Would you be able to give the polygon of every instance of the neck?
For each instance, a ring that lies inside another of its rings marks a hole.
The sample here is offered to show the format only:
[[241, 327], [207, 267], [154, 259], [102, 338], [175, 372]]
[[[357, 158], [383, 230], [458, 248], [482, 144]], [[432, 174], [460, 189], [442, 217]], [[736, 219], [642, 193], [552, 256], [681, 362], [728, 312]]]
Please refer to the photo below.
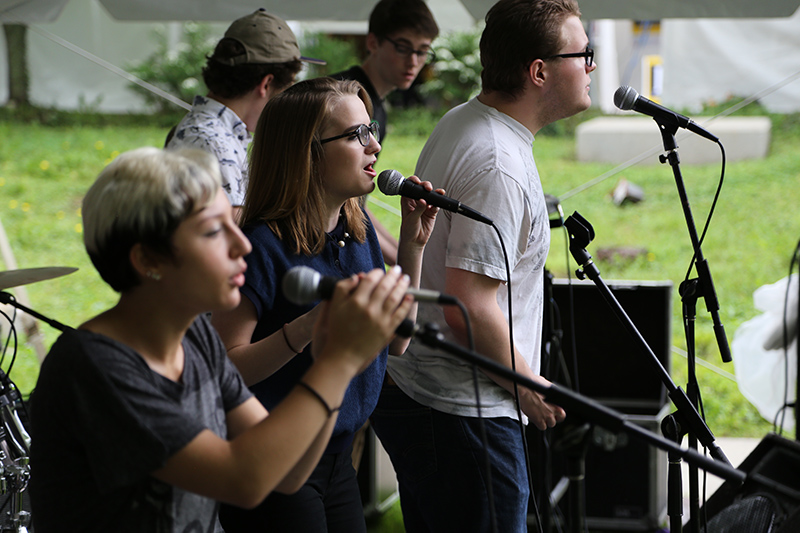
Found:
[[210, 91], [207, 96], [221, 103], [232, 111], [245, 123], [247, 130], [252, 133], [255, 129], [260, 112], [254, 110], [249, 99], [245, 98], [235, 98], [231, 99], [221, 97]]
[[181, 342], [186, 332], [196, 316], [191, 316], [187, 313], [182, 313], [173, 306], [163, 305], [164, 299], [152, 293], [159, 287], [150, 288], [141, 285], [122, 294], [119, 301], [114, 307], [83, 324], [81, 328], [105, 335], [126, 345], [137, 351], [155, 371], [174, 378], [172, 372], [159, 370], [164, 368], [173, 369], [179, 364], [182, 370], [182, 357]]
[[374, 64], [374, 56], [371, 55], [366, 58], [361, 67], [365, 72], [380, 98], [383, 99], [397, 87], [385, 82], [384, 82], [378, 74], [377, 70]]
[[522, 124], [534, 135], [546, 124], [540, 118], [536, 106], [532, 104], [530, 98], [523, 95], [517, 98], [512, 99], [501, 93], [495, 91], [490, 93], [482, 92], [479, 94], [478, 99], [483, 104], [493, 108], [513, 118]]

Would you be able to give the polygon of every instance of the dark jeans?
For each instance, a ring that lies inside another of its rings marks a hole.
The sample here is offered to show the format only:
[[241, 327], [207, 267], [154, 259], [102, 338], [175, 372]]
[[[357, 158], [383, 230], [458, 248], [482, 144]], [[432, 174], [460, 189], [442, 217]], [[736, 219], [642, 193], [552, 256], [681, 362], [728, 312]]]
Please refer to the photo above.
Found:
[[[491, 532], [489, 502], [485, 469], [485, 450], [480, 431], [479, 419], [446, 414], [424, 406], [410, 399], [396, 386], [384, 384], [380, 400], [372, 418], [372, 426], [391, 459], [398, 478], [401, 503], [406, 531], [410, 533]], [[494, 503], [499, 533], [527, 532], [526, 520], [529, 491], [522, 439], [518, 422], [509, 418], [484, 419], [491, 464], [491, 478]]]
[[351, 459], [350, 448], [340, 454], [325, 454], [305, 485], [295, 494], [287, 495], [274, 492], [266, 498], [264, 502], [252, 511], [226, 505], [221, 506], [220, 522], [227, 533], [259, 533], [263, 532], [310, 533], [366, 533], [366, 529], [361, 498]]

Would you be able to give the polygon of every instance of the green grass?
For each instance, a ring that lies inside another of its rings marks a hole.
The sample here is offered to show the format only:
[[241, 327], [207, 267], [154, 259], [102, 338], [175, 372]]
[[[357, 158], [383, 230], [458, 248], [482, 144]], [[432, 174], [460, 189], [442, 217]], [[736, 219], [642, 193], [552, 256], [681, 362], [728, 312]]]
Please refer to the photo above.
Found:
[[[172, 118], [120, 117], [115, 127], [113, 117], [71, 115], [55, 112], [31, 114], [38, 121], [20, 120], [0, 112], [0, 216], [19, 268], [71, 266], [80, 268], [75, 274], [26, 286], [31, 309], [73, 327], [114, 303], [117, 297], [99, 278], [82, 248], [79, 207], [83, 194], [101, 169], [119, 152], [145, 145], [161, 146]], [[772, 150], [767, 160], [729, 163], [718, 208], [702, 250], [710, 265], [721, 307], [720, 314], [730, 340], [740, 323], [756, 315], [751, 294], [758, 287], [786, 276], [800, 227], [800, 210], [795, 208], [800, 177], [800, 118], [774, 117]], [[598, 250], [619, 246], [645, 247], [647, 254], [633, 260], [596, 261], [604, 280], [671, 280], [677, 288], [673, 298], [673, 345], [685, 348], [677, 290], [691, 259], [691, 246], [671, 169], [665, 165], [639, 166], [630, 168], [561, 202], [567, 215], [577, 211], [593, 224], [597, 236], [587, 249], [596, 259]], [[734, 381], [698, 366], [698, 378], [704, 398], [709, 426], [717, 436], [764, 436], [771, 427], [740, 394]], [[534, 148], [545, 191], [560, 197], [612, 169], [611, 165], [578, 163], [574, 156], [574, 137], [561, 131], [559, 136], [538, 135]], [[377, 169], [396, 168], [406, 175], [412, 174], [419, 152], [436, 117], [417, 111], [393, 116], [393, 129]], [[695, 166], [681, 165], [696, 224], [701, 232], [719, 177], [719, 165]], [[699, 302], [696, 331], [698, 358], [731, 374], [734, 366], [721, 364], [705, 306]], [[21, 335], [18, 358], [11, 375], [25, 394], [33, 389], [38, 371], [38, 360], [33, 349]], [[619, 208], [610, 201], [609, 192], [622, 176], [644, 189], [645, 201]], [[564, 252], [563, 235], [555, 230], [548, 268], [561, 278], [577, 266]], [[686, 360], [674, 355], [671, 372], [677, 385], [685, 386]], [[374, 206], [373, 210], [391, 230], [400, 225], [397, 217]], [[59, 332], [41, 323], [45, 346], [50, 346]], [[397, 197], [381, 199], [396, 208]]]

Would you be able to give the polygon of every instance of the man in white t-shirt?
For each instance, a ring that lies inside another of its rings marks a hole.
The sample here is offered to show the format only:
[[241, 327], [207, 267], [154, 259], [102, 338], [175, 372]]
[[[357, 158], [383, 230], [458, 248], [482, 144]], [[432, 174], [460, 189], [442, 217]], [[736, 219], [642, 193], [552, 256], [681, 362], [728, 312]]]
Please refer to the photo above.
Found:
[[[488, 13], [481, 41], [482, 91], [478, 97], [450, 111], [438, 124], [421, 153], [415, 173], [493, 220], [505, 247], [492, 227], [449, 212], [439, 218], [423, 259], [422, 286], [456, 296], [468, 309], [476, 351], [533, 380], [548, 384], [539, 374], [543, 308], [543, 275], [550, 242], [547, 208], [532, 151], [535, 134], [546, 125], [589, 108], [590, 73], [596, 68], [575, 0], [500, 0]], [[492, 510], [500, 532], [525, 531], [529, 488], [513, 383], [479, 371], [480, 411], [477, 405], [472, 366], [452, 356], [414, 342], [404, 355], [390, 358], [389, 376], [372, 423], [391, 457], [398, 477], [406, 531], [491, 531]], [[458, 307], [420, 306], [418, 323], [437, 323], [448, 340], [467, 346], [467, 325]], [[524, 416], [544, 431], [565, 418], [564, 409], [546, 402], [540, 394], [520, 386], [517, 400]], [[483, 464], [486, 444], [491, 464], [491, 494]], [[511, 314], [505, 253], [510, 267]], [[481, 435], [480, 423], [485, 424], [486, 442]], [[508, 327], [513, 326], [513, 353]]]

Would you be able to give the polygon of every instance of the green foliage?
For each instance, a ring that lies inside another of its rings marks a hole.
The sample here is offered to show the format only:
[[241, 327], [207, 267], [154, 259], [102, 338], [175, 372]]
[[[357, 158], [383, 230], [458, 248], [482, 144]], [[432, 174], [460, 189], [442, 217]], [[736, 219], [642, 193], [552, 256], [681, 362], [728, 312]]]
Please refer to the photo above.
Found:
[[435, 41], [433, 47], [436, 53], [436, 60], [433, 65], [434, 76], [420, 86], [420, 92], [435, 101], [435, 105], [441, 108], [448, 109], [458, 104], [463, 103], [479, 93], [481, 84], [480, 72], [481, 68], [479, 49], [479, 43], [482, 26], [477, 26], [470, 31], [460, 32], [451, 32], [441, 36]]
[[303, 34], [299, 42], [302, 55], [327, 61], [326, 65], [307, 64], [303, 77], [308, 79], [317, 77], [330, 75], [347, 69], [361, 63], [356, 46], [352, 39], [320, 33], [307, 32]]
[[[147, 59], [128, 65], [129, 72], [142, 79], [191, 104], [194, 94], [204, 94], [206, 90], [201, 73], [206, 61], [206, 57], [213, 52], [217, 39], [208, 25], [194, 22], [185, 22], [183, 26], [183, 34], [179, 43], [174, 47], [170, 46], [164, 25], [153, 31], [153, 39], [158, 47]], [[175, 111], [175, 105], [137, 85], [130, 83], [129, 88], [141, 95], [146, 102], [159, 112]]]

